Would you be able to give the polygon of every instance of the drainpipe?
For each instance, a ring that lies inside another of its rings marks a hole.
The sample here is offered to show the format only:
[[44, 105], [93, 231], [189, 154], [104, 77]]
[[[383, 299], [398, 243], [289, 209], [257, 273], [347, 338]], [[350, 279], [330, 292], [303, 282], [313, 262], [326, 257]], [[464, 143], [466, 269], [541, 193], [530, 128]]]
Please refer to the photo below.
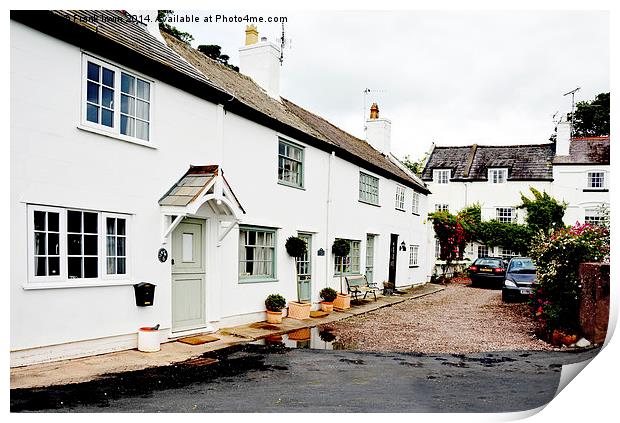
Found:
[[330, 221], [331, 201], [332, 203], [331, 194], [331, 175], [332, 171], [333, 163], [335, 159], [335, 153], [336, 152], [332, 151], [329, 158], [328, 171], [327, 191], [326, 212], [326, 226], [325, 247], [326, 267], [326, 274], [325, 287], [329, 287], [329, 281], [330, 269], [328, 257], [331, 257], [331, 251], [329, 247], [330, 233]]

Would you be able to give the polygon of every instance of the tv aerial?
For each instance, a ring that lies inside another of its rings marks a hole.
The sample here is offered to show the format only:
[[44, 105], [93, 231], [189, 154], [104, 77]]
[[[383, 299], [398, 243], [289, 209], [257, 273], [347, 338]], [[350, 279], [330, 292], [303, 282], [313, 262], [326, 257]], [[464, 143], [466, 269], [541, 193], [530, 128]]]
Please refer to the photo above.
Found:
[[281, 27], [280, 48], [281, 46], [280, 53], [280, 64], [282, 65], [284, 58], [284, 49], [287, 48], [291, 48], [292, 43], [292, 39], [288, 38], [285, 38], [285, 28], [284, 23], [283, 21]]
[[575, 93], [580, 90], [581, 87], [578, 87], [562, 95], [564, 96], [571, 95], [572, 99], [571, 113], [571, 117], [569, 121], [570, 125], [570, 129], [571, 137], [573, 134], [573, 122], [572, 124], [575, 108]]

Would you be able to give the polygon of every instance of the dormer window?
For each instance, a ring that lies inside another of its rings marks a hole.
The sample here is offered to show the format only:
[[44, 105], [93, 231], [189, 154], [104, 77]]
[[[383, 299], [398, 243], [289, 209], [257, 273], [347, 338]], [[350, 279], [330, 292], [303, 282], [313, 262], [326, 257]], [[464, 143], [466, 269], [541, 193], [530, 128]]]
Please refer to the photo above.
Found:
[[488, 179], [491, 183], [498, 184], [505, 183], [507, 179], [508, 170], [504, 168], [502, 169], [488, 169]]
[[433, 181], [438, 184], [448, 184], [450, 177], [450, 170], [448, 169], [435, 169], [433, 173]]

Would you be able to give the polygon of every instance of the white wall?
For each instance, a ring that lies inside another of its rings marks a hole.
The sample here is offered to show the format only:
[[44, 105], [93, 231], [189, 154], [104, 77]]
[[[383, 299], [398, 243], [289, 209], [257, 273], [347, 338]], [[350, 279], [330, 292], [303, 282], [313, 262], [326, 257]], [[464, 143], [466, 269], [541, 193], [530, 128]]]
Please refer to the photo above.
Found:
[[[330, 220], [328, 225], [328, 181], [330, 154], [305, 145], [305, 185], [303, 190], [277, 184], [278, 133], [231, 113], [222, 114], [222, 108], [156, 80], [152, 82], [152, 140], [149, 147], [80, 129], [82, 57], [81, 50], [11, 21], [11, 33], [11, 346], [13, 365], [135, 346], [135, 333], [140, 326], [160, 324], [166, 334], [171, 325], [171, 262], [159, 263], [156, 253], [161, 246], [162, 216], [158, 201], [191, 165], [219, 164], [247, 214], [242, 217], [242, 224], [277, 227], [277, 282], [238, 284], [238, 229], [233, 230], [218, 248], [213, 241], [219, 223], [215, 220], [208, 221], [207, 270], [206, 303], [208, 320], [218, 327], [236, 322], [262, 320], [266, 295], [277, 292], [292, 300], [296, 297], [293, 261], [283, 247], [287, 237], [301, 231], [314, 233], [312, 249], [314, 271], [312, 301], [319, 302], [318, 291], [325, 286], [338, 287], [338, 278], [334, 278], [331, 245], [335, 237], [361, 239], [361, 272], [365, 269], [366, 233], [377, 233], [375, 249], [375, 281], [387, 280], [390, 233], [398, 233], [408, 249], [398, 255], [397, 286], [424, 282], [428, 272], [424, 266], [408, 268], [409, 244], [420, 244], [420, 265], [426, 262], [424, 218], [427, 212], [426, 197], [420, 196], [420, 217], [411, 213], [412, 189], [406, 188], [405, 212], [394, 210], [396, 183], [380, 176], [380, 208], [358, 202], [359, 167], [335, 157], [332, 164]], [[122, 285], [36, 289], [28, 281], [28, 251], [27, 204], [33, 204], [130, 214], [128, 249], [132, 270]], [[157, 284], [153, 307], [136, 307], [132, 284], [145, 281]], [[32, 349], [67, 343], [62, 352], [41, 351], [29, 353]], [[320, 247], [327, 252], [322, 258], [316, 254]]]
[[569, 203], [564, 216], [564, 223], [568, 225], [573, 225], [578, 221], [582, 224], [584, 221], [586, 208], [595, 208], [602, 204], [609, 204], [610, 200], [609, 191], [589, 191], [587, 185], [587, 175], [589, 171], [605, 172], [605, 188], [609, 190], [610, 170], [610, 165], [554, 165], [553, 170], [554, 179], [552, 195], [559, 201], [563, 201]]

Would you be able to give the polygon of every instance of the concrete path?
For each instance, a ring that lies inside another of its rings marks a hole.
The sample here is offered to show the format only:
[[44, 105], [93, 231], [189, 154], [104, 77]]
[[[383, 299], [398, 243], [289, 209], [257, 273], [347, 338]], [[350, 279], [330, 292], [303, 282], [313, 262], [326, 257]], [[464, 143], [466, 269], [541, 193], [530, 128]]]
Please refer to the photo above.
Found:
[[143, 353], [135, 349], [88, 357], [22, 367], [11, 369], [10, 381], [11, 389], [40, 387], [78, 383], [93, 380], [111, 374], [164, 366], [196, 358], [207, 352], [217, 350], [239, 344], [245, 344], [268, 336], [281, 334], [293, 330], [332, 322], [431, 294], [443, 290], [442, 286], [427, 284], [419, 287], [408, 289], [404, 295], [385, 297], [379, 295], [376, 302], [372, 300], [359, 305], [353, 305], [351, 309], [341, 312], [336, 311], [325, 317], [313, 318], [303, 321], [287, 318], [279, 325], [261, 325], [256, 323], [221, 329], [215, 334], [220, 339], [214, 342], [194, 346], [174, 341], [162, 344], [161, 351], [153, 353]]

